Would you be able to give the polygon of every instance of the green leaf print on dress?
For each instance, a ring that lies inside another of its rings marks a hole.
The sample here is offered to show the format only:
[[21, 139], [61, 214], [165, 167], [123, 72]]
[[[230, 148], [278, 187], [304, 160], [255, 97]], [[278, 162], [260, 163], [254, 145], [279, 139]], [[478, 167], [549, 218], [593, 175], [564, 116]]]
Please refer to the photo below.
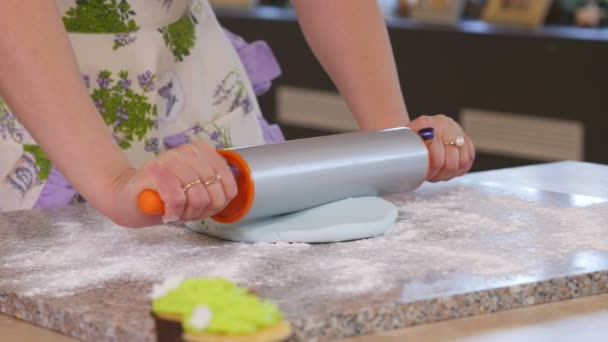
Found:
[[142, 141], [150, 130], [157, 127], [158, 106], [150, 104], [146, 93], [154, 91], [155, 87], [154, 81], [156, 76], [149, 71], [143, 73], [137, 76], [137, 80], [141, 93], [135, 91], [127, 71], [119, 72], [119, 81], [112, 80], [112, 71], [104, 70], [98, 74], [97, 83], [98, 87], [93, 90], [91, 96], [98, 110], [106, 123], [112, 130], [117, 143], [123, 150], [131, 147], [134, 140]]
[[38, 177], [41, 181], [45, 181], [48, 177], [52, 168], [52, 164], [44, 152], [39, 146], [35, 145], [23, 144], [23, 150], [30, 153], [34, 156], [35, 162], [38, 168]]
[[195, 31], [195, 26], [190, 16], [184, 14], [180, 19], [173, 23], [158, 30], [161, 33], [166, 45], [172, 52], [176, 61], [183, 61], [184, 57], [190, 55], [190, 50], [194, 47], [196, 38]]
[[126, 0], [76, 0], [76, 6], [67, 10], [63, 18], [64, 26], [68, 32], [79, 33], [111, 33], [115, 34], [114, 44], [113, 48], [114, 50], [132, 43], [136, 40], [136, 36], [132, 33], [139, 29], [136, 22], [130, 17], [136, 15]]

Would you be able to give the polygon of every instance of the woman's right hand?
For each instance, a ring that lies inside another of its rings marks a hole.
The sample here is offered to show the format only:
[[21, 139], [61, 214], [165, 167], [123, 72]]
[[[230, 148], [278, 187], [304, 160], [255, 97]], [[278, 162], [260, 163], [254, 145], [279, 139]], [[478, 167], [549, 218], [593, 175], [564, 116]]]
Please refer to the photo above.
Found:
[[165, 152], [148, 162], [141, 169], [128, 169], [116, 180], [109, 195], [114, 199], [110, 210], [104, 213], [119, 225], [130, 227], [137, 227], [160, 223], [161, 218], [144, 214], [137, 206], [137, 199], [140, 192], [147, 189], [156, 191], [164, 203], [165, 211], [161, 222], [189, 221], [204, 219], [221, 211], [237, 194], [236, 182], [228, 164], [216, 151], [213, 147], [203, 141], [193, 143], [183, 145]]

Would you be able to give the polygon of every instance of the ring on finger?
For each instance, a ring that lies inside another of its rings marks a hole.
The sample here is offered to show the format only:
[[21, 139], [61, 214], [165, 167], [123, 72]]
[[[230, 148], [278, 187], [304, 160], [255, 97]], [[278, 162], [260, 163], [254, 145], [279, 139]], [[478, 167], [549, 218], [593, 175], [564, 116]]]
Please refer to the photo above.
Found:
[[203, 182], [199, 179], [194, 181], [193, 181], [187, 184], [182, 188], [183, 192], [187, 192], [190, 188], [194, 186], [202, 183]]
[[460, 147], [464, 146], [465, 142], [465, 140], [463, 136], [459, 136], [451, 140], [444, 142], [444, 145], [451, 145], [456, 147]]
[[221, 178], [220, 174], [217, 174], [212, 177], [204, 182], [203, 184], [206, 188], [207, 187], [215, 183], [220, 181], [221, 179]]

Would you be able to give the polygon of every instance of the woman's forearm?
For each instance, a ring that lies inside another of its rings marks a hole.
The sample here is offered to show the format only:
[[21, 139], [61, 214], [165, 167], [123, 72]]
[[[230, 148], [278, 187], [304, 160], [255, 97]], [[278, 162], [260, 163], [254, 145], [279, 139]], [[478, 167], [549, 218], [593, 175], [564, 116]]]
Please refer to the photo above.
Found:
[[332, 79], [354, 113], [361, 128], [366, 130], [387, 128], [406, 125], [409, 120], [398, 78], [394, 59], [383, 16], [376, 1], [368, 0], [293, 0], [304, 34], [315, 55]]
[[108, 208], [110, 199], [103, 196], [112, 184], [130, 165], [125, 156], [115, 143], [110, 133], [95, 107], [85, 87], [66, 33], [54, 0], [33, 1], [3, 0], [0, 4], [0, 48], [1, 53], [0, 74], [0, 94], [53, 163], [80, 193], [99, 209]]

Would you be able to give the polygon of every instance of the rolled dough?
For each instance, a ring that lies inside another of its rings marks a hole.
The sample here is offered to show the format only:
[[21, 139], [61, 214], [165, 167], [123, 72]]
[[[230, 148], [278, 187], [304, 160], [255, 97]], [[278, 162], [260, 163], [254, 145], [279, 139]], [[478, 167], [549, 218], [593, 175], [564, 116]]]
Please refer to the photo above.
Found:
[[298, 212], [285, 215], [233, 224], [224, 224], [211, 220], [186, 222], [186, 226], [191, 230], [227, 240], [252, 243], [261, 242], [291, 242], [322, 243], [354, 240], [372, 237], [383, 234], [396, 220], [398, 213], [397, 206], [379, 197], [359, 197], [341, 200]]

